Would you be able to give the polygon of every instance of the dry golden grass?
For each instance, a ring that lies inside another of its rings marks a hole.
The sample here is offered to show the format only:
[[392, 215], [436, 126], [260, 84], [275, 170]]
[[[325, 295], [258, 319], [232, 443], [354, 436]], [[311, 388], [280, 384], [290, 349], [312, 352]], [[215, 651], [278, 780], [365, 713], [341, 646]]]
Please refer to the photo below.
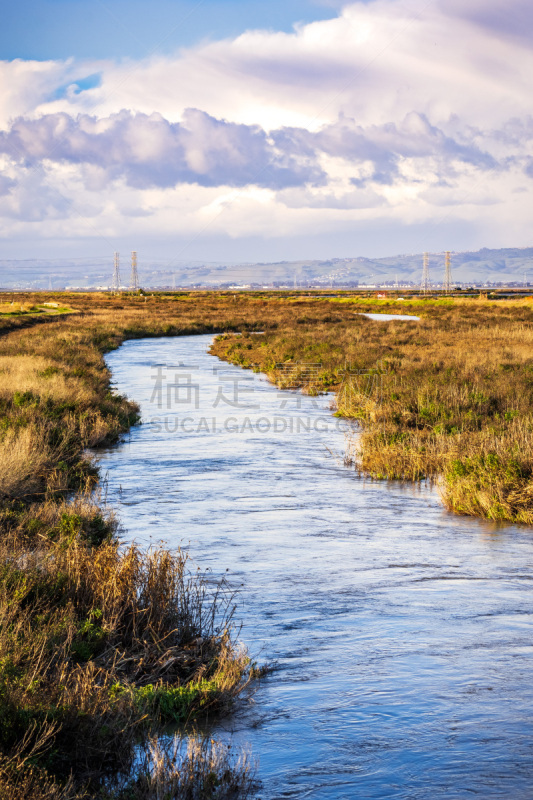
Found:
[[[174, 297], [93, 296], [76, 295], [75, 304], [81, 316], [11, 334], [0, 349], [8, 363], [10, 354], [33, 358], [33, 365], [22, 368], [16, 380], [45, 403], [60, 404], [67, 393], [73, 398], [80, 437], [91, 446], [118, 436], [122, 424], [128, 426], [126, 407], [121, 417], [101, 403], [106, 377], [99, 352], [116, 346], [126, 337], [193, 333], [214, 330], [243, 330], [245, 335], [216, 343], [213, 352], [243, 366], [258, 365], [282, 386], [301, 386], [312, 392], [342, 386], [344, 365], [363, 370], [382, 365], [384, 395], [377, 399], [352, 392], [348, 407], [343, 400], [338, 411], [359, 419], [363, 427], [359, 466], [373, 476], [416, 480], [445, 473], [446, 462], [469, 451], [485, 424], [503, 431], [510, 417], [520, 415], [525, 419], [532, 404], [527, 375], [531, 365], [533, 304], [528, 300], [494, 302], [486, 299], [428, 300], [416, 298], [399, 303], [392, 299], [378, 301], [369, 297], [354, 297], [337, 302], [322, 298], [242, 296], [191, 293]], [[378, 310], [421, 314], [421, 323], [373, 322], [358, 315], [361, 310]], [[305, 370], [298, 372], [298, 362], [322, 363], [322, 373], [314, 385], [306, 383]], [[76, 367], [51, 375], [39, 384], [39, 374], [71, 362]], [[246, 330], [266, 330], [265, 337], [247, 337]], [[293, 364], [293, 371], [276, 371], [276, 363]], [[52, 298], [34, 295], [25, 302], [39, 303]]]
[[[530, 436], [533, 404], [533, 304], [528, 301], [493, 302], [485, 300], [435, 301], [416, 300], [401, 309], [422, 315], [420, 323], [372, 321], [350, 313], [350, 309], [372, 305], [371, 298], [331, 304], [337, 313], [326, 321], [308, 313], [264, 337], [228, 336], [217, 340], [211, 352], [236, 364], [263, 369], [279, 386], [299, 386], [311, 392], [337, 389], [337, 413], [359, 420], [362, 430], [352, 445], [352, 456], [359, 470], [378, 479], [418, 480], [443, 478], [442, 499], [453, 512], [533, 524], [533, 467]], [[310, 384], [304, 364], [321, 363], [321, 370]], [[398, 311], [398, 303], [388, 299], [384, 311]]]
[[[174, 324], [169, 323], [168, 304], [149, 310], [135, 301], [129, 313], [119, 314], [114, 306], [84, 311], [84, 316], [41, 320], [27, 317], [25, 328], [8, 326], [0, 344], [0, 573], [0, 792], [13, 797], [57, 798], [100, 797], [98, 786], [105, 775], [111, 798], [120, 798], [112, 777], [130, 771], [138, 736], [170, 721], [187, 724], [198, 715], [227, 709], [248, 682], [251, 669], [247, 655], [235, 641], [233, 598], [223, 585], [212, 588], [197, 571], [190, 572], [184, 555], [159, 548], [148, 553], [119, 546], [112, 520], [92, 498], [95, 472], [83, 454], [84, 448], [115, 440], [136, 420], [136, 406], [111, 392], [102, 353], [120, 343], [126, 336], [198, 330], [222, 323], [196, 318], [195, 308], [173, 310]], [[28, 759], [19, 747], [29, 729], [42, 723], [53, 725], [51, 751]], [[180, 774], [186, 775], [189, 756], [199, 771], [217, 766], [212, 754], [205, 760], [190, 752]], [[206, 316], [221, 315], [218, 301]], [[64, 784], [71, 769], [73, 782]], [[88, 483], [89, 494], [79, 494]]]
[[88, 800], [87, 793], [76, 791], [72, 778], [60, 783], [47, 775], [46, 771], [37, 766], [35, 762], [43, 758], [49, 751], [53, 743], [55, 731], [54, 725], [49, 723], [31, 725], [13, 750], [10, 756], [0, 755], [0, 787], [1, 797], [6, 800]]
[[153, 735], [137, 749], [134, 775], [117, 773], [96, 793], [82, 789], [77, 789], [72, 778], [61, 781], [52, 778], [34, 763], [49, 751], [54, 735], [53, 725], [45, 725], [40, 728], [31, 730], [9, 758], [0, 755], [0, 797], [7, 800], [244, 800], [254, 795], [258, 787], [255, 777], [256, 766], [246, 751], [233, 752], [233, 747], [193, 733], [185, 739], [179, 736], [159, 738]]
[[177, 738], [170, 742], [164, 744], [159, 740], [151, 740], [145, 750], [137, 779], [126, 783], [123, 794], [132, 800], [160, 800], [164, 798], [184, 800], [231, 800], [236, 797], [245, 799], [255, 793], [256, 783], [254, 779], [255, 765], [244, 751], [234, 755], [230, 746], [209, 739], [193, 736], [186, 742]]
[[[250, 664], [233, 639], [231, 596], [224, 592], [215, 597], [202, 579], [190, 574], [183, 554], [118, 547], [113, 521], [85, 489], [94, 490], [95, 472], [82, 450], [115, 440], [136, 420], [136, 406], [112, 393], [103, 354], [131, 337], [241, 331], [217, 340], [212, 352], [235, 363], [265, 371], [273, 380], [311, 392], [338, 389], [339, 412], [360, 421], [362, 435], [355, 444], [358, 468], [375, 477], [442, 480], [443, 501], [453, 511], [532, 524], [533, 306], [527, 302], [378, 301], [367, 297], [338, 302], [318, 298], [194, 293], [172, 296], [32, 295], [14, 299], [32, 306], [51, 300], [78, 308], [78, 315], [5, 317], [0, 320], [0, 646], [0, 793], [18, 800], [34, 794], [36, 800], [73, 800], [83, 796], [104, 798], [101, 780], [108, 779], [108, 800], [155, 798], [170, 790], [191, 798], [227, 795], [194, 794], [207, 774], [227, 774], [222, 752], [197, 742], [177, 769], [173, 755], [154, 748], [149, 769], [123, 790], [109, 780], [131, 769], [136, 735], [169, 719], [183, 723], [197, 714], [227, 707], [249, 679]], [[26, 760], [32, 741], [21, 752], [20, 743], [36, 725], [54, 743], [47, 755]], [[381, 307], [386, 311], [421, 314], [420, 323], [372, 322], [358, 313]], [[244, 797], [249, 788], [248, 769], [231, 762], [226, 784]], [[311, 383], [304, 363], [322, 364]], [[352, 378], [357, 369], [370, 373], [370, 382]]]
[[52, 469], [58, 460], [48, 446], [47, 438], [43, 430], [34, 425], [20, 429], [9, 429], [5, 431], [0, 442], [0, 498], [16, 498], [33, 495], [43, 490], [44, 480], [44, 475]]
[[503, 431], [485, 430], [478, 435], [477, 439], [468, 438], [460, 454], [447, 460], [444, 466], [444, 479], [440, 490], [446, 507], [455, 513], [473, 515], [501, 521], [509, 520], [533, 526], [533, 414], [523, 417], [512, 419]]
[[4, 302], [0, 302], [0, 314], [26, 313], [33, 310], [33, 305], [29, 303], [19, 302], [10, 302], [12, 303]]
[[97, 399], [91, 389], [73, 376], [71, 377], [62, 370], [55, 361], [41, 357], [26, 355], [0, 356], [0, 398], [5, 399], [13, 397], [15, 393], [22, 394], [29, 392], [36, 398], [40, 398], [41, 402], [49, 400], [56, 403], [65, 402], [74, 403], [88, 407], [94, 404]]
[[[248, 680], [249, 660], [232, 639], [233, 600], [223, 585], [215, 589], [196, 572], [188, 571], [186, 556], [179, 552], [172, 554], [161, 548], [144, 553], [134, 546], [124, 549], [109, 535], [96, 546], [87, 547], [86, 540], [95, 516], [82, 523], [79, 502], [54, 519], [51, 502], [46, 512], [9, 531], [0, 548], [0, 689], [3, 697], [0, 712], [0, 742], [5, 759], [13, 761], [28, 730], [44, 721], [55, 723], [51, 738], [55, 751], [46, 758], [47, 767], [60, 777], [74, 770], [78, 786], [129, 768], [139, 725], [153, 731], [161, 723], [191, 721], [197, 714], [228, 707]], [[33, 546], [20, 546], [33, 533]]]

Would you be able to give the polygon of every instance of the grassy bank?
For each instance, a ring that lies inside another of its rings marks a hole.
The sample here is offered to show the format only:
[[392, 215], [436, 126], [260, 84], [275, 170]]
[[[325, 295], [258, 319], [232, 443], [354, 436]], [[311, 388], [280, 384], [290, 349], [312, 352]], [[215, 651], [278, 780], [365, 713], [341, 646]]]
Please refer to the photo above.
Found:
[[[190, 568], [183, 553], [120, 547], [114, 517], [94, 499], [98, 476], [86, 450], [115, 442], [138, 419], [136, 406], [112, 390], [103, 355], [128, 338], [220, 333], [212, 352], [235, 364], [263, 371], [281, 385], [316, 392], [335, 389], [338, 413], [359, 420], [363, 431], [353, 456], [359, 470], [377, 478], [441, 478], [445, 503], [453, 511], [533, 524], [532, 400], [533, 396], [533, 311], [530, 303], [514, 301], [389, 300], [381, 310], [420, 314], [420, 323], [369, 321], [359, 312], [380, 309], [384, 302], [367, 297], [322, 298], [291, 295], [186, 294], [159, 296], [42, 294], [9, 299], [35, 309], [50, 301], [73, 310], [70, 315], [27, 314], [0, 317], [0, 693], [0, 795], [12, 798], [101, 798], [107, 800], [171, 797], [243, 797], [251, 791], [250, 764], [209, 741], [191, 740], [189, 751], [166, 749], [156, 735], [168, 723], [184, 726], [228, 708], [250, 678], [251, 665], [235, 641], [232, 598], [222, 585], [217, 593]], [[133, 755], [137, 746], [144, 750], [134, 782], [130, 777]], [[308, 364], [319, 364], [310, 381]]]
[[[289, 325], [261, 336], [221, 337], [211, 352], [236, 364], [261, 370], [282, 387], [302, 387], [308, 392], [337, 391], [337, 413], [359, 420], [362, 432], [352, 455], [359, 471], [378, 479], [440, 479], [444, 503], [453, 512], [533, 525], [533, 305], [529, 301], [427, 300], [420, 298], [402, 301], [355, 298], [328, 301], [331, 313], [326, 319], [313, 312], [311, 303], [291, 301], [295, 316]], [[420, 323], [371, 321], [357, 312], [370, 310], [421, 315]], [[321, 364], [310, 381], [305, 364]]]
[[[41, 322], [32, 316], [30, 325], [5, 330], [0, 343], [0, 793], [11, 799], [88, 798], [246, 797], [253, 787], [249, 762], [212, 742], [193, 738], [178, 760], [156, 736], [169, 723], [190, 731], [193, 722], [228, 709], [250, 679], [252, 665], [236, 641], [232, 595], [223, 584], [212, 588], [196, 570], [189, 570], [186, 555], [161, 548], [146, 552], [119, 544], [114, 517], [94, 499], [98, 475], [85, 449], [114, 442], [138, 419], [136, 406], [111, 390], [102, 354], [130, 336], [153, 336], [218, 329], [224, 324], [216, 304], [201, 313], [154, 302], [149, 309], [137, 299], [120, 303], [103, 299], [69, 317]], [[136, 751], [138, 766], [134, 781], [130, 774]], [[139, 746], [146, 756], [139, 763]]]

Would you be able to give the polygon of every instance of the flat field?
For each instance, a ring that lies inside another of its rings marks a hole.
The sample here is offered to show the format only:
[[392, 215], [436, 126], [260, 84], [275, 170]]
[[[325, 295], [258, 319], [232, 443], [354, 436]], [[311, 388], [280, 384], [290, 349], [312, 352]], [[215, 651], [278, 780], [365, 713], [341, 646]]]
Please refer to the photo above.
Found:
[[[444, 503], [453, 512], [533, 525], [533, 303], [527, 300], [409, 298], [380, 300], [354, 293], [328, 297], [291, 293], [189, 293], [173, 294], [26, 294], [0, 301], [0, 635], [0, 793], [16, 800], [24, 798], [156, 798], [206, 781], [201, 797], [247, 797], [254, 784], [246, 758], [230, 758], [210, 740], [192, 739], [188, 752], [176, 761], [156, 737], [169, 722], [190, 733], [192, 721], [227, 710], [258, 672], [236, 641], [233, 600], [223, 585], [215, 594], [181, 554], [160, 549], [149, 553], [120, 546], [113, 517], [98, 501], [98, 475], [86, 450], [115, 442], [138, 419], [135, 405], [112, 391], [103, 355], [129, 338], [218, 333], [211, 352], [241, 367], [264, 371], [277, 384], [311, 393], [335, 391], [335, 413], [359, 420], [360, 432], [350, 454], [355, 469], [375, 479], [431, 480], [439, 483]], [[366, 312], [418, 315], [419, 321], [368, 320]], [[138, 742], [143, 743], [147, 758], [132, 781], [131, 767]]]

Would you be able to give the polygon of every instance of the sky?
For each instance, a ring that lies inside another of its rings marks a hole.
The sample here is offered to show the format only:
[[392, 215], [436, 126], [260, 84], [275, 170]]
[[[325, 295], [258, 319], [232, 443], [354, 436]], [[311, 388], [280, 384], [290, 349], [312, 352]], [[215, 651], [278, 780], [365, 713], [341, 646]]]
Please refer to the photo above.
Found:
[[3, 4], [0, 42], [0, 259], [108, 256], [115, 250], [136, 250], [146, 259], [258, 262], [337, 257], [382, 256], [413, 252], [530, 246], [533, 175], [533, 4], [528, 0], [376, 0], [343, 3], [332, 0], [151, 0], [22, 0], [17, 4]]

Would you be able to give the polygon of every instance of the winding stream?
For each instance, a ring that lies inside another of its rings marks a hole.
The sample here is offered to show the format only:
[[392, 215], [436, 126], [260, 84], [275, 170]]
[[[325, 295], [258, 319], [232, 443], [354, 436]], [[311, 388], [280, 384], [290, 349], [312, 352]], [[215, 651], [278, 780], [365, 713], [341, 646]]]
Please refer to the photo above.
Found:
[[238, 615], [244, 622], [242, 637], [259, 661], [276, 661], [279, 669], [261, 683], [253, 705], [225, 722], [224, 734], [248, 745], [259, 760], [260, 797], [329, 800], [376, 798], [448, 800], [474, 798], [533, 798], [532, 637], [533, 530], [512, 526], [501, 527], [445, 513], [436, 492], [393, 483], [365, 482], [343, 465], [346, 424], [330, 415], [328, 398], [312, 398], [274, 388], [263, 377], [219, 361], [206, 353], [211, 335], [129, 341], [106, 358], [118, 390], [140, 403], [144, 422], [122, 444], [100, 454], [101, 469], [108, 479], [108, 502], [117, 509], [127, 537], [146, 544], [163, 540], [173, 546], [185, 543], [197, 565], [228, 576], [239, 590]]

